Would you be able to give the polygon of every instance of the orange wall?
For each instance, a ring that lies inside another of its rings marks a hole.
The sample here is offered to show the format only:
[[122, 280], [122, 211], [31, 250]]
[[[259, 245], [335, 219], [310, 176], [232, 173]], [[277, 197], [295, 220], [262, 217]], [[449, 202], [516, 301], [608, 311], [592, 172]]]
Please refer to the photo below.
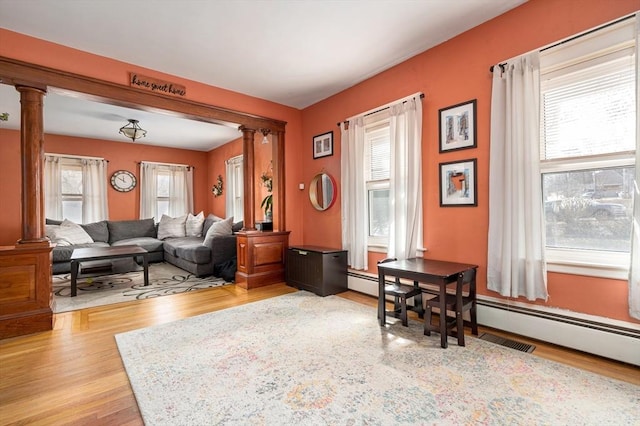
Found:
[[[243, 150], [242, 137], [209, 152], [208, 155], [208, 167], [209, 171], [208, 182], [208, 190], [211, 195], [208, 205], [208, 211], [219, 217], [226, 217], [226, 202], [225, 200], [228, 183], [226, 177], [226, 166], [225, 161], [229, 159], [242, 154]], [[211, 189], [216, 182], [218, 175], [222, 175], [223, 179], [223, 195], [216, 197], [212, 196]]]
[[[208, 162], [211, 172], [209, 177], [210, 187], [212, 187], [219, 173], [223, 176], [223, 181], [224, 191], [223, 196], [215, 197], [209, 205], [213, 213], [218, 216], [223, 217], [226, 210], [226, 200], [224, 195], [226, 194], [225, 161], [235, 156], [242, 154], [243, 150], [242, 137], [209, 152], [209, 158]], [[268, 144], [262, 144], [263, 135], [257, 131], [254, 140], [254, 148], [255, 180], [254, 184], [255, 192], [255, 221], [264, 221], [264, 209], [260, 207], [262, 201], [268, 194], [267, 188], [263, 186], [261, 176], [263, 172], [267, 172], [273, 177], [273, 172], [271, 168], [272, 148], [271, 137]]]
[[[425, 257], [480, 264], [479, 277], [479, 293], [495, 297], [499, 295], [486, 289], [488, 210], [488, 179], [491, 76], [489, 69], [491, 65], [634, 12], [640, 5], [639, 0], [620, 0], [609, 2], [598, 0], [531, 0], [526, 4], [456, 37], [359, 84], [303, 110], [303, 140], [309, 141], [302, 150], [303, 179], [307, 184], [315, 174], [324, 169], [340, 181], [340, 134], [337, 122], [417, 92], [423, 92], [423, 196]], [[538, 304], [638, 323], [628, 315], [628, 293], [626, 281], [614, 280], [550, 273], [548, 277], [549, 300]], [[478, 207], [441, 208], [439, 204], [438, 181], [439, 163], [478, 158]], [[439, 154], [438, 109], [477, 98], [477, 148]], [[304, 244], [340, 247], [341, 242], [340, 231], [340, 199], [328, 212], [317, 213], [309, 203], [303, 203], [303, 213], [305, 217]], [[334, 130], [334, 156], [316, 160], [312, 159], [310, 142], [313, 136], [330, 130]], [[369, 271], [375, 272], [375, 261], [384, 255], [370, 252]]]

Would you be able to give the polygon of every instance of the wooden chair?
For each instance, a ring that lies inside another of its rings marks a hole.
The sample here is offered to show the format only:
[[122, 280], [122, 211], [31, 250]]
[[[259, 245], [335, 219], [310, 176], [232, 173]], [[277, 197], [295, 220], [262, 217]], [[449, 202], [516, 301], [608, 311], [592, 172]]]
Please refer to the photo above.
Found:
[[[473, 335], [478, 335], [476, 297], [476, 268], [471, 268], [459, 274], [457, 281], [455, 294], [451, 293], [447, 293], [445, 302], [446, 308], [445, 312], [440, 312], [439, 321], [446, 321], [447, 328], [447, 332], [454, 336], [457, 336], [459, 346], [464, 346], [464, 327], [463, 312], [470, 311], [470, 323]], [[433, 307], [439, 308], [440, 302], [440, 295], [426, 301], [426, 308], [424, 318], [424, 334], [429, 336], [431, 331], [439, 331], [439, 326], [435, 326], [431, 324]], [[455, 317], [448, 316], [448, 312], [455, 312]], [[455, 327], [456, 333], [451, 332]]]
[[[394, 311], [387, 311], [386, 314], [393, 314], [396, 318], [400, 318], [403, 326], [408, 326], [407, 309], [407, 299], [414, 298], [414, 307], [411, 309], [417, 312], [421, 319], [424, 315], [424, 311], [422, 299], [422, 290], [419, 286], [416, 280], [413, 285], [414, 286], [400, 283], [400, 279], [396, 277], [393, 283], [385, 283], [384, 292], [385, 296], [390, 295], [394, 297]], [[377, 262], [380, 264], [397, 260], [394, 258], [387, 258]]]

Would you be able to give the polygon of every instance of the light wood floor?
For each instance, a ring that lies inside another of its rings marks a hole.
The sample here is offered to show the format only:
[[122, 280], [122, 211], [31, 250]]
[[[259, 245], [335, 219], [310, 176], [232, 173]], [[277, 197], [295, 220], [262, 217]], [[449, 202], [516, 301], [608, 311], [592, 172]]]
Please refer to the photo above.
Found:
[[[296, 291], [282, 283], [246, 292], [232, 285], [190, 293], [83, 310], [55, 315], [54, 330], [0, 341], [0, 425], [49, 425], [53, 424], [98, 425], [142, 425], [143, 423], [114, 339], [115, 334], [247, 303]], [[564, 363], [600, 374], [640, 385], [640, 370], [632, 366], [526, 339], [517, 336], [517, 340], [537, 345], [533, 355]], [[350, 291], [340, 295], [354, 301], [375, 306], [376, 298]], [[491, 329], [491, 333], [514, 337]]]

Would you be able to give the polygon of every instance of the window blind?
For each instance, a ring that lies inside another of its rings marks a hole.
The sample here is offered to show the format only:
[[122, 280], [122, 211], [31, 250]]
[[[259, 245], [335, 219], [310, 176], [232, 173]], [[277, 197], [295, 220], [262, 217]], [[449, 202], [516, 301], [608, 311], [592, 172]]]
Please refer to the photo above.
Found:
[[370, 138], [368, 161], [368, 168], [369, 176], [367, 180], [373, 181], [389, 179], [390, 167], [390, 143], [388, 134], [382, 134], [380, 131], [378, 134], [374, 135]]
[[586, 68], [542, 82], [542, 102], [541, 133], [543, 140], [541, 147], [541, 160], [588, 156], [627, 151], [633, 151], [635, 147], [635, 71], [631, 58], [624, 58]]

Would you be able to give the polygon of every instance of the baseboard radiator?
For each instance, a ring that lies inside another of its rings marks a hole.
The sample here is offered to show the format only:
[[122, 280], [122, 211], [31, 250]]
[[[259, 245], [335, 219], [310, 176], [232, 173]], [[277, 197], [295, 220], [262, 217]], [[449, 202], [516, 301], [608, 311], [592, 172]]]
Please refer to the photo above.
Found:
[[[508, 301], [504, 299], [478, 296], [478, 322], [482, 325], [569, 348], [640, 366], [640, 327], [636, 324], [576, 313], [555, 308], [548, 308]], [[348, 277], [348, 289], [378, 297], [377, 276], [349, 270]]]

